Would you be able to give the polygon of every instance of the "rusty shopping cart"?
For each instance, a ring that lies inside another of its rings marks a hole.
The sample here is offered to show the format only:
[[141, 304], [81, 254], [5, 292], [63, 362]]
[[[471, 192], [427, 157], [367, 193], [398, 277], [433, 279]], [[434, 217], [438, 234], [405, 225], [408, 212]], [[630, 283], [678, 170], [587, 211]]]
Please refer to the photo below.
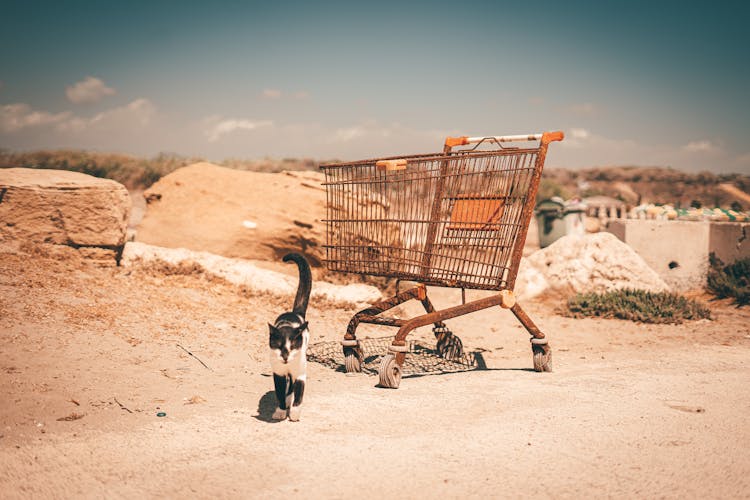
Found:
[[[462, 341], [444, 324], [445, 320], [495, 306], [510, 309], [530, 334], [534, 370], [550, 371], [550, 348], [544, 335], [515, 300], [513, 290], [549, 142], [563, 140], [562, 131], [528, 135], [448, 138], [442, 153], [322, 165], [327, 195], [327, 266], [329, 270], [386, 277], [415, 282], [414, 286], [355, 314], [350, 321], [342, 343], [346, 372], [361, 372], [365, 354], [356, 336], [356, 329], [360, 323], [397, 327], [398, 331], [379, 367], [380, 385], [397, 389], [408, 348], [405, 337], [414, 329], [432, 324], [438, 355], [455, 359], [463, 354]], [[427, 285], [462, 289], [462, 304], [436, 311], [427, 295]], [[419, 300], [427, 313], [410, 319], [386, 317], [380, 314], [410, 299]], [[465, 302], [465, 288], [498, 292], [471, 302]]]

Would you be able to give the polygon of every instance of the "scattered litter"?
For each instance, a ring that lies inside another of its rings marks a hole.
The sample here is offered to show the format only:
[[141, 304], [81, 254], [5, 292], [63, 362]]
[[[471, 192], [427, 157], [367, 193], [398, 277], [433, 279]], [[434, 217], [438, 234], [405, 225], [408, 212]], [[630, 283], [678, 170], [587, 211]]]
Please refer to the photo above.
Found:
[[201, 396], [195, 395], [190, 398], [185, 398], [185, 403], [183, 404], [198, 404], [206, 402], [206, 399], [202, 398]]
[[181, 377], [170, 374], [168, 369], [165, 368], [160, 370], [161, 374], [166, 377], [172, 379], [177, 379], [181, 378]]
[[667, 407], [668, 406], [673, 409], [689, 413], [705, 413], [705, 408], [697, 406], [680, 405], [667, 403]]
[[128, 408], [118, 401], [116, 397], [115, 396], [114, 400], [120, 407], [122, 409], [127, 411], [127, 412], [132, 414], [133, 412]]
[[245, 228], [249, 229], [253, 229], [257, 228], [257, 223], [252, 221], [246, 220], [244, 220], [242, 224]]
[[166, 413], [164, 412], [159, 412], [155, 415], [158, 417], [165, 417], [166, 415]]
[[213, 371], [212, 369], [190, 351], [185, 348], [181, 345], [180, 344], [176, 344], [176, 345], [188, 354], [193, 357], [202, 364], [205, 368], [211, 370], [209, 371]]
[[76, 405], [76, 406], [80, 406], [80, 403], [76, 400], [71, 398], [71, 399], [67, 400], [70, 402]]
[[73, 412], [67, 416], [58, 418], [57, 421], [74, 421], [82, 418], [86, 415], [85, 414], [81, 414], [74, 412]]

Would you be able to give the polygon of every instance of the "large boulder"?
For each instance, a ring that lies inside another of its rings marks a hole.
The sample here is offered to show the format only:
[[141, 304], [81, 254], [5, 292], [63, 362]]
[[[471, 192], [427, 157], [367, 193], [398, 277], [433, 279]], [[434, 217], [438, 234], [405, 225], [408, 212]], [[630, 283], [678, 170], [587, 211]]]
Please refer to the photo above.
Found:
[[656, 292], [669, 290], [668, 286], [659, 276], [633, 249], [610, 233], [601, 232], [588, 235], [570, 235], [562, 237], [547, 247], [533, 253], [521, 261], [515, 289], [517, 295], [523, 298], [530, 298], [547, 291], [551, 291], [564, 294], [594, 292], [602, 292], [626, 288], [646, 290]]
[[126, 188], [115, 181], [93, 177], [82, 173], [58, 170], [15, 168], [0, 168], [0, 240], [22, 240], [38, 243], [65, 245], [84, 250], [91, 249], [93, 253], [103, 248], [113, 256], [119, 254], [126, 240], [126, 233], [131, 207], [130, 197]]
[[202, 162], [179, 169], [165, 176], [143, 193], [148, 204], [144, 217], [137, 228], [136, 241], [158, 246], [205, 251], [228, 257], [272, 261], [278, 260], [289, 251], [303, 252], [313, 266], [320, 266], [325, 256], [325, 226], [322, 221], [325, 217], [325, 191], [321, 184], [323, 177], [319, 172], [297, 172], [267, 173], [236, 170]]

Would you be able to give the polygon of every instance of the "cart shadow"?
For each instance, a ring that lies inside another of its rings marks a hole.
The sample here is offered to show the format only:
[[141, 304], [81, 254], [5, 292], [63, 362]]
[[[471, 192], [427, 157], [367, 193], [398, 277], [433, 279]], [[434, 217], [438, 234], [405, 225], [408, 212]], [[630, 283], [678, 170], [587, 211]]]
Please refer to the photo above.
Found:
[[[463, 373], [468, 373], [480, 371], [508, 371], [535, 372], [534, 368], [526, 367], [505, 367], [501, 368], [493, 367], [488, 367], [481, 350], [470, 352], [472, 361], [471, 365], [465, 365], [461, 367], [453, 369], [441, 369], [438, 365], [429, 367], [420, 372], [403, 373], [402, 379], [408, 379], [425, 377], [440, 376]], [[381, 356], [372, 356], [364, 360], [370, 367], [373, 360], [380, 359]], [[346, 373], [346, 369], [342, 364], [335, 368], [336, 372]], [[436, 359], [439, 357], [434, 350], [425, 349], [421, 352], [427, 352], [434, 355]], [[377, 375], [376, 371], [370, 371], [370, 375]], [[377, 383], [375, 387], [381, 387]]]
[[509, 367], [511, 368], [477, 368], [479, 367], [471, 369], [451, 371], [423, 373], [416, 373], [405, 375], [401, 378], [406, 379], [446, 375], [490, 371], [498, 371], [502, 372], [506, 371], [535, 372], [534, 368]]

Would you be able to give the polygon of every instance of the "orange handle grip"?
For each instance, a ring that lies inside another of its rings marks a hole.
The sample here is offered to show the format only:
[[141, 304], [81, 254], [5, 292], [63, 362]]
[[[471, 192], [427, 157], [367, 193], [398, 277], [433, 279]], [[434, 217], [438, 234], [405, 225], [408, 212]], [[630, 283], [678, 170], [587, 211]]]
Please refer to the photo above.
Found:
[[468, 144], [468, 136], [462, 136], [460, 137], [447, 137], [445, 141], [445, 146], [451, 148], [456, 146], [460, 146]]
[[553, 132], [544, 132], [542, 139], [542, 143], [547, 144], [554, 141], [562, 141], [564, 138], [564, 133], [561, 131], [557, 131]]
[[407, 167], [407, 159], [397, 159], [395, 160], [381, 160], [376, 162], [376, 169], [380, 171], [392, 171], [405, 170]]

